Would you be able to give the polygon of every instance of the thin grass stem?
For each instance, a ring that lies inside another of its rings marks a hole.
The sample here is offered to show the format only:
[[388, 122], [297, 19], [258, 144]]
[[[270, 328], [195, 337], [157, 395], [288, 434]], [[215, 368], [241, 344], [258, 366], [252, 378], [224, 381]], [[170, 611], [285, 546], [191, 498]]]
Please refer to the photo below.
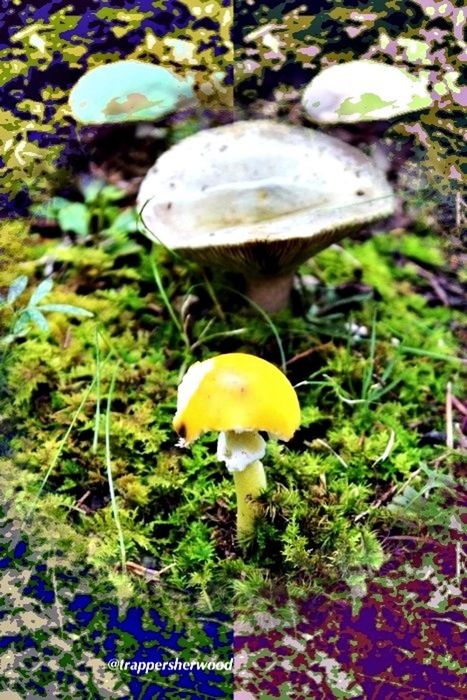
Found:
[[150, 261], [151, 267], [156, 285], [166, 308], [175, 326], [179, 332], [187, 348], [189, 348], [189, 340], [183, 327], [174, 310], [165, 290], [154, 256], [151, 256]]
[[95, 352], [96, 372], [95, 376], [96, 382], [96, 406], [94, 424], [94, 432], [92, 448], [94, 455], [97, 451], [99, 436], [101, 405], [101, 396], [100, 392], [101, 388], [101, 360], [99, 344], [99, 332], [96, 328], [95, 343], [96, 348]]
[[190, 350], [192, 351], [201, 345], [205, 344], [209, 341], [217, 338], [234, 336], [241, 335], [247, 331], [247, 328], [240, 328], [227, 331], [221, 331], [217, 332], [201, 337], [191, 345]]
[[374, 370], [375, 357], [376, 341], [376, 310], [373, 315], [372, 323], [372, 327], [370, 341], [370, 346], [369, 365], [365, 372], [363, 379], [362, 386], [361, 399], [367, 402], [368, 398], [368, 393], [370, 388]]
[[111, 404], [114, 391], [117, 373], [120, 364], [116, 363], [112, 373], [111, 381], [108, 394], [105, 421], [105, 459], [112, 511], [117, 531], [121, 556], [122, 571], [125, 571], [126, 561], [126, 554], [122, 528], [121, 526], [113, 481], [110, 440], [111, 416]]
[[281, 361], [281, 368], [284, 373], [286, 373], [286, 367], [287, 363], [280, 335], [274, 323], [266, 311], [257, 304], [255, 302], [239, 291], [229, 287], [223, 287], [232, 293], [236, 294], [249, 303], [264, 319], [271, 329], [275, 337], [277, 344]]
[[95, 384], [96, 379], [95, 376], [86, 390], [78, 407], [74, 414], [72, 419], [63, 437], [60, 442], [57, 450], [44, 476], [37, 493], [30, 508], [25, 517], [25, 521], [28, 521], [34, 512], [44, 488], [61, 455], [63, 449], [76, 423], [77, 419], [83, 408]]

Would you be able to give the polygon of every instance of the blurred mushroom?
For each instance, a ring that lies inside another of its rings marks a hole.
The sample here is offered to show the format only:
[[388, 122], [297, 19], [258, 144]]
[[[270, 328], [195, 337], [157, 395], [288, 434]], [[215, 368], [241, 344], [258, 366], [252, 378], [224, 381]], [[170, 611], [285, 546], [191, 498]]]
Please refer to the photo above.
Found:
[[123, 60], [95, 67], [84, 74], [72, 88], [69, 98], [69, 103], [73, 117], [79, 122], [86, 124], [103, 124], [155, 120], [159, 119], [194, 99], [194, 95], [190, 81], [182, 80], [165, 68], [136, 60]]
[[237, 497], [237, 530], [240, 535], [248, 535], [253, 531], [256, 511], [253, 501], [266, 487], [266, 478], [261, 460], [265, 453], [265, 442], [258, 431], [264, 431], [281, 440], [288, 441], [300, 426], [300, 406], [294, 389], [284, 374], [271, 363], [252, 355], [240, 353], [229, 353], [193, 364], [186, 373], [178, 389], [177, 411], [173, 423], [174, 430], [180, 435], [180, 446], [187, 446], [205, 432], [219, 431], [217, 458], [225, 463], [229, 472], [233, 474]]
[[313, 78], [303, 93], [302, 104], [307, 115], [312, 121], [321, 124], [351, 123], [390, 119], [403, 114], [424, 109], [433, 104], [424, 80], [417, 76], [412, 75], [400, 67], [370, 60], [356, 60], [327, 67]]
[[221, 267], [242, 273], [247, 279], [247, 295], [270, 313], [279, 310], [288, 304], [295, 269], [301, 262], [363, 225], [391, 214], [394, 208], [393, 193], [383, 174], [365, 154], [337, 139], [310, 129], [263, 120], [239, 122], [205, 130], [187, 138], [164, 153], [144, 179], [138, 195], [138, 207], [141, 213], [146, 235], [170, 249], [174, 249], [204, 264]]

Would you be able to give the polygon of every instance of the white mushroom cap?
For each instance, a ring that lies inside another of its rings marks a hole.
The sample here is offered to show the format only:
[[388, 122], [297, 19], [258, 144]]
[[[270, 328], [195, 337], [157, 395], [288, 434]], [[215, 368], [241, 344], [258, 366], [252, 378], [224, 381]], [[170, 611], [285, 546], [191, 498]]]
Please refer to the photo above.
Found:
[[383, 174], [365, 154], [337, 139], [310, 129], [263, 120], [254, 120], [208, 129], [181, 141], [162, 155], [143, 181], [138, 196], [138, 204], [149, 237], [172, 249], [177, 249], [205, 262], [215, 262], [250, 275], [274, 275], [289, 269], [361, 225], [390, 214], [394, 207], [393, 193]]
[[424, 80], [417, 76], [413, 76], [400, 67], [370, 60], [358, 60], [331, 66], [323, 70], [313, 78], [305, 90], [302, 99], [302, 104], [309, 118], [316, 123], [330, 124], [359, 122], [393, 118], [402, 114], [420, 110], [430, 106], [432, 102]]
[[149, 237], [169, 248], [177, 250], [200, 262], [242, 272], [247, 280], [247, 296], [270, 313], [285, 307], [289, 299], [293, 272], [301, 262], [363, 225], [391, 214], [395, 204], [393, 193], [382, 172], [373, 161], [357, 149], [331, 136], [306, 128], [262, 120], [251, 120], [205, 130], [180, 142], [162, 155], [143, 181], [138, 196], [138, 206]]

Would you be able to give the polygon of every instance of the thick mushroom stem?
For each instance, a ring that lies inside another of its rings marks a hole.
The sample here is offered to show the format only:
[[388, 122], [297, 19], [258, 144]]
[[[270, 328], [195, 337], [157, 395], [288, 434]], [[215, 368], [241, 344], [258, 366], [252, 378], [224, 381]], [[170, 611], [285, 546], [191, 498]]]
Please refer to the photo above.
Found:
[[217, 458], [226, 464], [228, 471], [233, 474], [237, 498], [237, 533], [240, 537], [251, 534], [254, 529], [254, 523], [257, 516], [257, 508], [254, 501], [266, 487], [266, 478], [263, 466], [260, 460], [265, 455], [265, 442], [257, 431], [226, 431], [219, 434], [217, 450]]
[[293, 271], [286, 274], [269, 277], [256, 277], [247, 279], [247, 296], [255, 303], [268, 313], [274, 313], [284, 309], [288, 306], [293, 283], [294, 275]]
[[254, 530], [254, 525], [257, 515], [257, 507], [252, 499], [257, 498], [266, 488], [266, 477], [262, 461], [256, 460], [251, 463], [242, 471], [234, 472], [234, 481], [237, 499], [237, 532], [239, 536], [248, 535]]

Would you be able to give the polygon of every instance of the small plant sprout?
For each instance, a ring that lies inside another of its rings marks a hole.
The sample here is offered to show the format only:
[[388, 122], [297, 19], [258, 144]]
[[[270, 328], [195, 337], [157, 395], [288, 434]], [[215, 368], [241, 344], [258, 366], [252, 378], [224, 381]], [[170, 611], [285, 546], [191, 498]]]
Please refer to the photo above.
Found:
[[78, 185], [83, 201], [73, 201], [60, 196], [51, 197], [47, 202], [37, 204], [31, 207], [31, 213], [40, 218], [56, 222], [64, 232], [72, 233], [85, 241], [93, 232], [104, 233], [121, 233], [124, 228], [131, 231], [136, 218], [129, 209], [121, 210], [116, 204], [125, 197], [125, 191], [94, 177], [83, 176], [78, 179]]
[[245, 276], [248, 297], [267, 312], [277, 312], [288, 305], [295, 269], [306, 259], [362, 226], [391, 214], [394, 208], [393, 192], [384, 175], [365, 154], [333, 137], [314, 130], [265, 120], [251, 120], [207, 129], [185, 139], [164, 153], [144, 179], [138, 195], [138, 204], [146, 236], [203, 264], [218, 266], [239, 272]]
[[195, 100], [191, 81], [181, 79], [165, 68], [136, 60], [122, 60], [96, 67], [85, 73], [77, 82], [70, 93], [69, 104], [73, 116], [79, 123], [96, 125], [143, 121], [154, 121], [174, 112], [179, 108]]
[[0, 308], [5, 307], [10, 313], [11, 330], [8, 334], [0, 338], [0, 345], [8, 346], [19, 338], [26, 336], [30, 329], [34, 326], [38, 331], [45, 332], [49, 331], [49, 324], [44, 314], [50, 312], [57, 312], [77, 317], [93, 317], [93, 313], [83, 308], [68, 304], [56, 303], [42, 303], [43, 298], [53, 290], [53, 280], [49, 278], [43, 280], [31, 294], [28, 304], [17, 309], [16, 302], [26, 290], [28, 283], [28, 278], [23, 275], [14, 280], [9, 287], [6, 297], [0, 296]]
[[253, 532], [257, 511], [253, 501], [266, 487], [266, 477], [261, 460], [265, 453], [265, 442], [259, 431], [267, 432], [271, 437], [286, 441], [291, 438], [300, 425], [300, 408], [296, 392], [284, 374], [271, 363], [252, 355], [241, 353], [228, 353], [194, 364], [188, 370], [179, 386], [177, 411], [172, 425], [180, 437], [180, 446], [187, 446], [205, 432], [219, 431], [217, 458], [226, 464], [228, 471], [233, 474], [237, 498], [237, 533], [240, 539], [247, 537]]
[[319, 124], [351, 123], [391, 119], [398, 116], [431, 107], [432, 101], [425, 82], [421, 77], [412, 75], [401, 67], [370, 60], [356, 60], [327, 67], [311, 80], [303, 94], [302, 105], [310, 120]]

